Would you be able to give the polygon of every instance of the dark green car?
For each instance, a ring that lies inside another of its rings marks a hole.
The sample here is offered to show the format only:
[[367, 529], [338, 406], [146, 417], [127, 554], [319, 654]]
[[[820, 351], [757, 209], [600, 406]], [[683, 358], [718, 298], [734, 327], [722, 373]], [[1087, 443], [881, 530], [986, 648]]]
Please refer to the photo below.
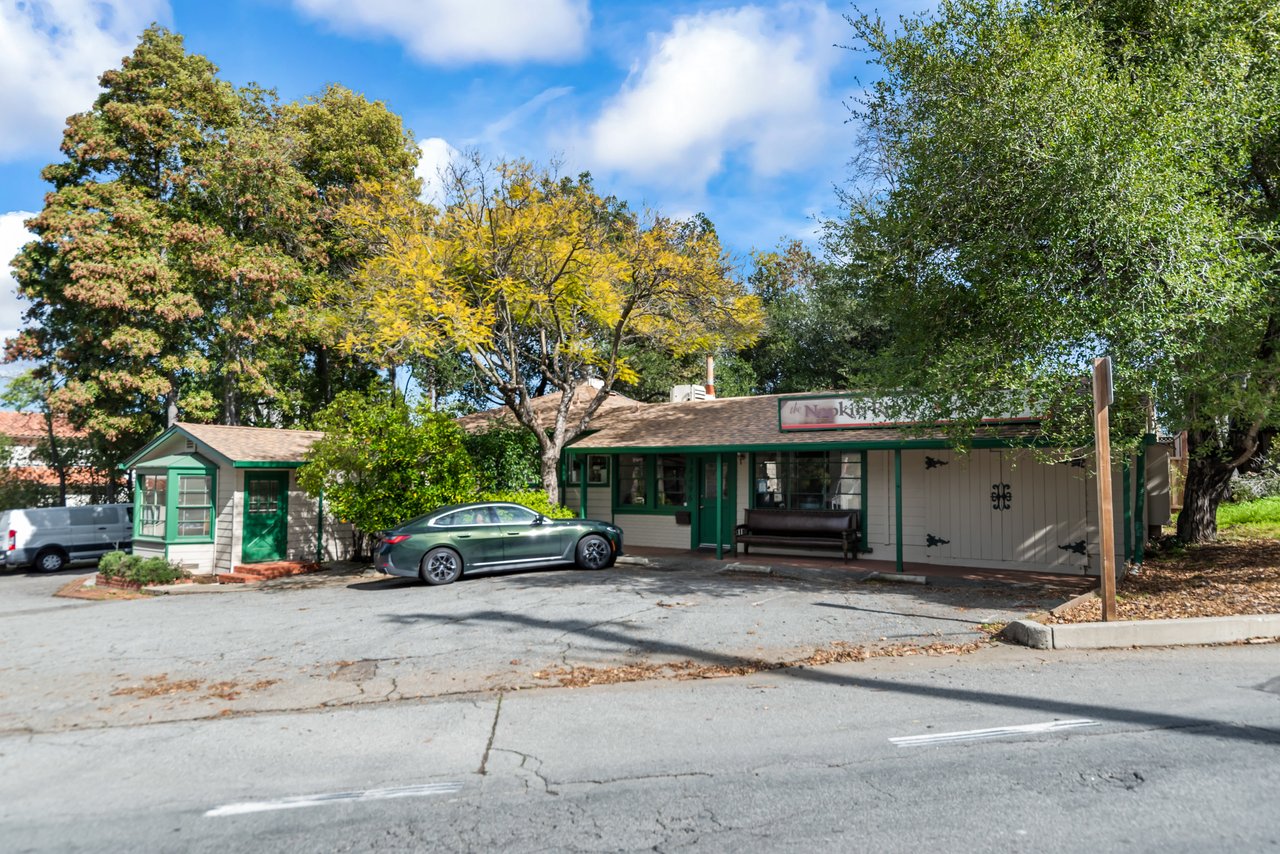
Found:
[[451, 584], [465, 572], [525, 569], [573, 563], [584, 569], [602, 569], [611, 566], [622, 552], [622, 530], [615, 525], [595, 520], [573, 519], [552, 519], [521, 505], [497, 502], [447, 506], [414, 519], [384, 534], [374, 557], [375, 568], [386, 574], [419, 578], [428, 585]]

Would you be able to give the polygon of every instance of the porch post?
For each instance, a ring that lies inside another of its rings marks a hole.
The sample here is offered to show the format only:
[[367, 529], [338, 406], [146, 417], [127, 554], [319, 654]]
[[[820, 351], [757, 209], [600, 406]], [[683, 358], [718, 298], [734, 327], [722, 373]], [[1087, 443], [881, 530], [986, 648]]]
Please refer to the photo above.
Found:
[[570, 462], [571, 467], [574, 459], [579, 463], [578, 467], [579, 473], [579, 518], [585, 519], [587, 516], [587, 489], [588, 473], [586, 469], [585, 457], [581, 455], [576, 455]]
[[724, 528], [723, 521], [723, 505], [724, 477], [723, 454], [717, 452], [716, 459], [716, 551], [717, 559], [722, 561], [724, 552], [723, 535]]
[[903, 521], [901, 448], [894, 450], [895, 507], [895, 517], [896, 570], [899, 574], [904, 572], [903, 557]]

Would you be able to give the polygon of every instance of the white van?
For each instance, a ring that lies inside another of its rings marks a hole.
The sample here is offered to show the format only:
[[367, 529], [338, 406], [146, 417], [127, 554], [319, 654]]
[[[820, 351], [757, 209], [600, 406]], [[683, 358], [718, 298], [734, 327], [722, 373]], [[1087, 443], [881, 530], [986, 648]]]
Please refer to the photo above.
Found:
[[0, 535], [5, 537], [0, 566], [14, 568], [32, 565], [38, 570], [48, 572], [61, 571], [70, 561], [95, 560], [112, 550], [131, 550], [133, 529], [133, 506], [129, 504], [106, 504], [82, 506], [18, 509], [0, 512]]

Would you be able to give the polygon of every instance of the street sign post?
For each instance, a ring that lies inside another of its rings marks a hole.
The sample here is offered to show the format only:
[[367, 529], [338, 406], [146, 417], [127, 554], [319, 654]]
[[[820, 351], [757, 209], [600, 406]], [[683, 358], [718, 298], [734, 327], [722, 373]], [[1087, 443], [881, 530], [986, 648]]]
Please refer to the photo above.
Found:
[[1112, 484], [1109, 439], [1109, 407], [1114, 399], [1110, 357], [1094, 359], [1093, 378], [1094, 418], [1099, 524], [1099, 546], [1101, 554], [1101, 580], [1102, 620], [1107, 621], [1115, 620], [1117, 616]]

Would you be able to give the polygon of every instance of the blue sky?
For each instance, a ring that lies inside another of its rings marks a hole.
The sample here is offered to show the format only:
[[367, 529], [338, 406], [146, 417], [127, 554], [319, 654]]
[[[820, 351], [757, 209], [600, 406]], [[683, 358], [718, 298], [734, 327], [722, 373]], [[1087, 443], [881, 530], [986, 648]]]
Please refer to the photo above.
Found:
[[[875, 76], [864, 55], [837, 47], [853, 42], [844, 3], [613, 2], [573, 0], [0, 0], [0, 221], [0, 254], [8, 260], [27, 237], [20, 221], [42, 205], [41, 167], [60, 158], [57, 147], [66, 116], [90, 107], [99, 74], [131, 51], [141, 30], [154, 20], [184, 35], [188, 50], [208, 56], [231, 83], [259, 82], [293, 101], [337, 82], [385, 104], [402, 116], [424, 152], [420, 173], [429, 180], [455, 152], [475, 148], [488, 158], [560, 159], [564, 172], [591, 171], [599, 189], [669, 216], [706, 212], [737, 259], [791, 237], [810, 238], [818, 216], [839, 213], [833, 187], [844, 180], [854, 137], [843, 104]], [[0, 277], [0, 335], [9, 335], [20, 326], [21, 307], [6, 267]], [[895, 0], [874, 5], [887, 19], [929, 8], [925, 0]]]

